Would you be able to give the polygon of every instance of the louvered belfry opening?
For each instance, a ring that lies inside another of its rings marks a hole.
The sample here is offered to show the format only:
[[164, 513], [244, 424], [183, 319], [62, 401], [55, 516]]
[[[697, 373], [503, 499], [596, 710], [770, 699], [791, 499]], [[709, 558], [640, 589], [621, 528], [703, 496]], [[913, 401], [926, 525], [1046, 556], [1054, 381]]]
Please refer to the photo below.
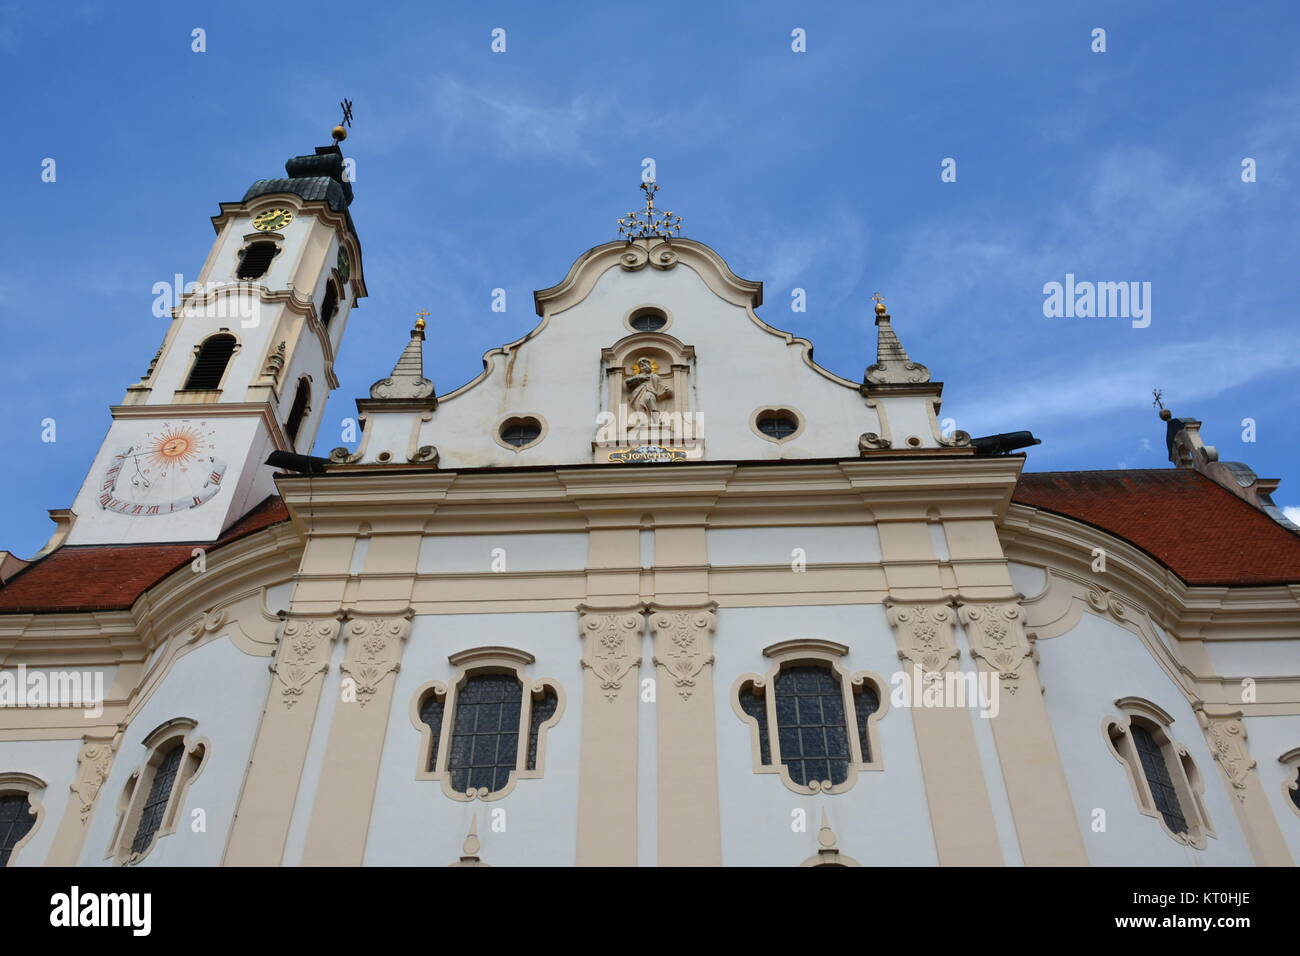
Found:
[[215, 390], [219, 388], [226, 368], [234, 351], [236, 343], [234, 336], [227, 334], [218, 334], [207, 339], [201, 346], [185, 385], [184, 390]]
[[310, 396], [310, 389], [306, 379], [300, 379], [298, 385], [285, 428], [290, 445], [295, 445], [300, 428], [306, 413]]
[[338, 295], [335, 283], [331, 281], [326, 283], [326, 289], [321, 308], [321, 321], [323, 325], [327, 327], [337, 311], [338, 299]]
[[266, 274], [274, 257], [278, 251], [275, 243], [268, 241], [253, 242], [243, 253], [236, 275], [240, 280], [257, 278]]

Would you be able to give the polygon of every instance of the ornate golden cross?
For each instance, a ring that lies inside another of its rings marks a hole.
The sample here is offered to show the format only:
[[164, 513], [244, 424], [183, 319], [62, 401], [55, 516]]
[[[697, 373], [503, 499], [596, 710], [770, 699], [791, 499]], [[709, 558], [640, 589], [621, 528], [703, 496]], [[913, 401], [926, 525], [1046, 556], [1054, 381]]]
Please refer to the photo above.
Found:
[[416, 327], [421, 330], [425, 329], [426, 323], [425, 319], [430, 313], [426, 310], [421, 310], [416, 312], [417, 318]]

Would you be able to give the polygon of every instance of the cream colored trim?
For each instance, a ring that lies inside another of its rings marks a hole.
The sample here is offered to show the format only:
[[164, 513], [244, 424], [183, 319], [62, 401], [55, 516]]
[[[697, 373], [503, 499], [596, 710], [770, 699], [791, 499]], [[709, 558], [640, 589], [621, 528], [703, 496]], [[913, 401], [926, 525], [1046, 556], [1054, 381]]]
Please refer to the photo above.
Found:
[[[412, 698], [409, 711], [413, 723], [422, 734], [421, 762], [416, 771], [416, 780], [438, 780], [446, 797], [462, 802], [499, 800], [512, 792], [520, 779], [539, 779], [544, 775], [545, 744], [547, 733], [562, 717], [566, 708], [566, 696], [560, 684], [552, 678], [531, 678], [525, 668], [536, 662], [534, 656], [528, 652], [501, 646], [490, 646], [461, 651], [449, 656], [448, 660], [457, 671], [449, 682], [430, 681], [420, 687]], [[519, 720], [515, 767], [503, 789], [489, 792], [484, 787], [462, 793], [451, 789], [450, 752], [456, 717], [457, 697], [471, 676], [493, 673], [513, 675], [522, 685], [523, 699]], [[429, 749], [432, 744], [431, 729], [420, 720], [419, 711], [429, 692], [443, 697], [444, 708], [434, 768], [429, 770]], [[533, 704], [541, 699], [548, 688], [556, 695], [557, 705], [554, 714], [539, 725], [536, 764], [531, 770], [527, 764]]]
[[302, 858], [303, 865], [362, 865], [370, 825], [379, 767], [387, 732], [395, 679], [410, 631], [411, 609], [392, 615], [351, 610], [343, 629], [346, 633], [346, 646], [338, 689], [339, 699], [334, 709]]
[[[752, 432], [763, 440], [780, 445], [796, 440], [806, 431], [807, 423], [807, 416], [790, 404], [763, 406], [754, 410], [749, 417], [749, 427]], [[760, 430], [758, 426], [759, 419], [768, 415], [776, 416], [783, 415], [793, 418], [796, 424], [796, 428], [794, 432], [787, 436], [779, 438], [768, 435]]]
[[[1201, 795], [1203, 787], [1188, 751], [1170, 735], [1168, 728], [1173, 718], [1166, 721], [1157, 715], [1169, 716], [1157, 705], [1141, 698], [1127, 697], [1115, 701], [1121, 717], [1106, 717], [1102, 722], [1103, 736], [1112, 755], [1125, 767], [1139, 812], [1156, 820], [1164, 833], [1176, 842], [1200, 849], [1206, 849], [1208, 836], [1214, 836]], [[1171, 781], [1174, 786], [1188, 830], [1186, 834], [1175, 833], [1168, 826], [1157, 808], [1130, 731], [1134, 721], [1139, 722], [1152, 736], [1160, 747]]]
[[813, 856], [808, 858], [801, 863], [800, 867], [815, 867], [819, 866], [838, 867], [857, 867], [861, 865], [856, 860], [841, 853], [838, 849], [836, 836], [828, 821], [826, 812], [823, 808], [818, 836], [818, 852]]
[[656, 678], [655, 708], [656, 716], [658, 815], [658, 866], [721, 866], [722, 858], [715, 706], [713, 687], [713, 635], [716, 625], [715, 603], [691, 607], [653, 605], [648, 609]]
[[45, 813], [41, 797], [47, 786], [46, 782], [38, 777], [22, 772], [0, 772], [0, 795], [13, 795], [18, 794], [26, 796], [29, 804], [29, 815], [36, 817], [31, 827], [21, 840], [17, 842], [12, 849], [6, 866], [13, 866], [20, 852], [35, 835], [43, 822]]
[[[518, 453], [538, 445], [545, 440], [549, 431], [549, 425], [545, 418], [538, 413], [530, 412], [511, 412], [499, 418], [493, 426], [491, 433], [493, 440], [500, 446], [514, 453]], [[505, 441], [501, 436], [501, 432], [506, 425], [515, 421], [522, 422], [534, 421], [541, 427], [538, 437], [524, 445], [516, 446]]]
[[[775, 663], [764, 675], [744, 674], [733, 682], [729, 698], [733, 711], [751, 729], [751, 760], [753, 773], [775, 773], [787, 788], [798, 794], [841, 793], [853, 787], [859, 772], [884, 770], [876, 725], [889, 709], [889, 696], [886, 682], [874, 672], [860, 671], [849, 675], [839, 664], [849, 650], [847, 646], [826, 640], [810, 638], [788, 640], [770, 646], [762, 652]], [[794, 782], [780, 753], [780, 729], [774, 692], [767, 692], [782, 669], [803, 664], [829, 667], [841, 689], [850, 751], [850, 759], [846, 779], [833, 785], [828, 781], [815, 781], [806, 786]], [[767, 716], [769, 764], [762, 763], [759, 725], [739, 704], [739, 694], [747, 685], [762, 696]], [[870, 753], [867, 760], [862, 753], [856, 707], [853, 690], [867, 685], [872, 686], [878, 702], [877, 710], [868, 717], [866, 731]]]

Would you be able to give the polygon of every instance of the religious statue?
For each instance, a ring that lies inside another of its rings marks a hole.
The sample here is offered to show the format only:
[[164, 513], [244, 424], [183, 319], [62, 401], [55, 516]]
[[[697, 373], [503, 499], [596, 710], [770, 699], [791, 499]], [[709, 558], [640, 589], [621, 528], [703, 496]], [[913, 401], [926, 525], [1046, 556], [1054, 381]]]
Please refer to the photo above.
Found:
[[671, 397], [672, 391], [666, 386], [661, 385], [660, 378], [649, 358], [643, 357], [638, 360], [635, 373], [627, 377], [626, 385], [630, 393], [630, 405], [633, 411], [644, 413], [649, 421], [654, 421], [658, 414], [658, 400]]

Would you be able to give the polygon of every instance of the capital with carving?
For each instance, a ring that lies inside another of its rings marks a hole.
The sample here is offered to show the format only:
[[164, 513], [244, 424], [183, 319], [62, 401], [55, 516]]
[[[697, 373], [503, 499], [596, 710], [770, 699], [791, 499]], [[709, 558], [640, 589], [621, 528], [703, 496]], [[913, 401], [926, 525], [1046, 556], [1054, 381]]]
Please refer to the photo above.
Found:
[[80, 818], [83, 823], [87, 820], [93, 809], [95, 801], [107, 777], [112, 762], [114, 749], [114, 738], [96, 738], [85, 735], [78, 757], [78, 767], [76, 777], [70, 788], [76, 799]]
[[354, 617], [346, 622], [347, 648], [342, 668], [356, 683], [357, 702], [364, 706], [373, 698], [384, 678], [399, 669], [403, 643], [409, 635], [412, 611], [408, 609], [400, 616]]
[[1219, 763], [1233, 788], [1234, 794], [1241, 803], [1246, 802], [1248, 780], [1257, 763], [1250, 755], [1246, 742], [1247, 736], [1240, 710], [1218, 715], [1209, 714], [1203, 705], [1196, 705], [1196, 711], [1198, 719], [1205, 731], [1213, 757]]
[[337, 616], [310, 617], [302, 616], [287, 616], [281, 625], [275, 657], [271, 668], [281, 686], [281, 701], [286, 708], [292, 708], [315, 678], [327, 670], [332, 643], [339, 633], [339, 621]]
[[1031, 656], [1032, 649], [1024, 628], [1024, 611], [1017, 603], [990, 603], [986, 604], [959, 604], [959, 614], [970, 642], [972, 655], [997, 673], [1003, 690], [1014, 695], [1019, 687], [1019, 670], [1025, 659]]
[[583, 641], [582, 666], [591, 670], [599, 682], [601, 692], [610, 703], [617, 699], [629, 671], [641, 663], [641, 642], [644, 626], [644, 618], [638, 609], [608, 610], [580, 608], [580, 635]]
[[712, 636], [715, 626], [715, 603], [692, 609], [681, 609], [652, 607], [650, 621], [654, 639], [654, 664], [664, 668], [682, 699], [689, 701], [706, 666], [713, 663]]
[[887, 604], [888, 618], [895, 632], [900, 660], [910, 661], [926, 680], [936, 679], [959, 654], [952, 633], [954, 618], [953, 611], [949, 606], [939, 604], [921, 605]]

